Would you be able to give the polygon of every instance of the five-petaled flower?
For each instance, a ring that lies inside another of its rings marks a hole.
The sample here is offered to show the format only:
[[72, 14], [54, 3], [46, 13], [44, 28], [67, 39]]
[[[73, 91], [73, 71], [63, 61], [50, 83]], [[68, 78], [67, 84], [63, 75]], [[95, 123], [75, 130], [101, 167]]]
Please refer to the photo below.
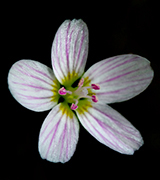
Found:
[[132, 154], [142, 146], [143, 140], [138, 130], [127, 120], [120, 114], [106, 104], [117, 102], [121, 102], [132, 98], [145, 90], [152, 80], [153, 76], [153, 72], [150, 66], [150, 62], [146, 59], [140, 56], [132, 54], [120, 55], [103, 60], [93, 65], [84, 73], [88, 52], [88, 30], [86, 24], [81, 20], [71, 20], [67, 20], [59, 27], [52, 45], [51, 55], [53, 71], [48, 67], [36, 61], [30, 60], [21, 60], [15, 63], [11, 68], [9, 72], [8, 79], [9, 88], [12, 95], [20, 104], [29, 109], [35, 111], [43, 111], [52, 109], [44, 121], [40, 131], [38, 148], [41, 157], [52, 162], [60, 162], [65, 163], [71, 158], [75, 151], [79, 136], [79, 124], [78, 119], [86, 130], [100, 142], [114, 150], [124, 154]]

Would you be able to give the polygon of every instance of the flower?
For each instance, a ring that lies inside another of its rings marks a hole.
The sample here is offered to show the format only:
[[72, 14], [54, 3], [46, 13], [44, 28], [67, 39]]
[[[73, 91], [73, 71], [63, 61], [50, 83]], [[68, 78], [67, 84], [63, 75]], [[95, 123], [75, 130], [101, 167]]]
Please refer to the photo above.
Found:
[[93, 65], [84, 73], [88, 52], [88, 30], [86, 24], [81, 20], [65, 20], [57, 31], [52, 47], [51, 54], [53, 71], [48, 67], [36, 61], [30, 60], [21, 60], [13, 64], [9, 72], [8, 79], [9, 89], [14, 98], [22, 105], [27, 108], [34, 111], [43, 111], [52, 109], [44, 121], [40, 131], [38, 147], [42, 158], [52, 162], [60, 162], [65, 163], [71, 158], [75, 151], [79, 136], [79, 121], [90, 134], [95, 137], [98, 141], [114, 150], [124, 154], [132, 154], [142, 146], [143, 140], [138, 130], [127, 120], [119, 113], [106, 104], [120, 102], [130, 99], [144, 91], [151, 82], [153, 77], [153, 72], [150, 66], [150, 62], [146, 59], [140, 56], [132, 54], [120, 55], [103, 60]]

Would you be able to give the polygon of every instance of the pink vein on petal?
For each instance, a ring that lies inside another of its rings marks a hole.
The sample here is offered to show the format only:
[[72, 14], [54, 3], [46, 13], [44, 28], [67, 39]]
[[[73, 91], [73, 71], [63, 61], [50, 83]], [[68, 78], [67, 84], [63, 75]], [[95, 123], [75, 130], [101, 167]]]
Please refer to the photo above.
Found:
[[[92, 127], [101, 137], [106, 143], [111, 144], [111, 146], [115, 147], [116, 148], [117, 148], [114, 144], [109, 141], [98, 131], [97, 130], [90, 122], [87, 118], [86, 116], [86, 121], [88, 121], [90, 125], [91, 127], [92, 125]], [[90, 129], [90, 132], [94, 135], [92, 136], [96, 137], [95, 133], [86, 125], [87, 129]], [[85, 115], [84, 114], [84, 116], [85, 116]], [[86, 123], [85, 122], [85, 124], [86, 124]]]
[[[16, 68], [17, 70], [23, 74], [25, 74], [25, 75], [33, 78], [41, 81], [46, 83], [47, 84], [52, 85], [46, 81], [42, 79], [37, 77], [30, 74], [24, 73], [26, 72], [19, 70], [21, 69]], [[22, 67], [22, 69], [23, 69], [23, 68]]]
[[[45, 123], [45, 127], [41, 133], [40, 136], [42, 136], [48, 126], [52, 121], [52, 117], [51, 119], [46, 125]], [[60, 111], [58, 110], [54, 113], [56, 114]], [[62, 116], [61, 115], [61, 117], [62, 117]]]
[[[105, 129], [103, 125], [102, 127], [101, 124], [98, 119], [94, 117], [91, 113], [89, 113], [92, 118], [98, 123], [105, 132], [107, 132], [108, 135], [108, 132], [111, 136], [110, 137], [112, 140], [116, 145], [116, 147], [117, 147], [122, 150], [123, 150], [115, 141], [112, 137], [113, 137], [118, 141], [120, 141], [110, 130], [111, 129], [113, 129], [111, 127], [106, 125], [107, 129]], [[106, 142], [106, 139], [108, 143], [108, 140], [100, 133], [99, 133], [105, 142]], [[125, 145], [124, 142], [121, 141], [122, 142], [121, 143]], [[95, 130], [98, 132], [96, 129]], [[115, 148], [115, 145], [114, 146]]]
[[59, 32], [60, 36], [59, 34], [60, 38], [59, 36], [60, 40], [60, 53], [61, 61], [58, 61], [59, 64], [61, 68], [61, 72], [62, 70], [64, 77], [65, 75], [63, 71], [64, 67], [62, 69], [61, 64], [65, 64], [62, 53], [63, 52], [62, 45], [63, 40], [61, 36], [62, 36], [61, 29], [60, 30], [60, 34]]
[[128, 72], [125, 73], [112, 78], [102, 82], [99, 82], [99, 84], [101, 84], [111, 81], [118, 79], [119, 79], [119, 78], [132, 73], [138, 71], [140, 69], [136, 69], [138, 70], [135, 70]]
[[[127, 130], [130, 129], [133, 131], [133, 129], [129, 126], [126, 125], [126, 123], [124, 127], [124, 124], [122, 123], [121, 123], [107, 114], [102, 111], [101, 111], [98, 109], [94, 107], [94, 109], [101, 113], [109, 118], [116, 124], [119, 126], [121, 126], [121, 128], [131, 134], [136, 136], [137, 138], [138, 136], [134, 134], [130, 131]], [[125, 127], [126, 127], [129, 129], [123, 128]]]
[[[115, 60], [112, 64], [108, 65], [107, 66], [107, 63], [116, 59], [118, 57], [114, 57], [109, 60], [107, 61], [104, 60], [104, 63], [100, 64], [99, 64], [98, 68], [95, 68], [98, 70], [95, 70], [94, 75], [99, 76], [103, 70], [108, 71], [112, 70], [116, 68], [129, 62], [131, 62], [138, 57], [134, 57], [121, 63], [117, 65], [117, 62], [118, 64], [120, 60], [122, 60], [121, 58], [116, 61]], [[109, 69], [108, 68], [114, 65], [115, 63], [116, 65], [115, 66]], [[126, 57], [124, 58], [123, 59], [124, 59], [128, 58]], [[101, 66], [102, 68], [100, 71]], [[106, 66], [103, 65], [105, 65], [106, 63]], [[92, 74], [91, 72], [90, 74]]]
[[[106, 68], [106, 66], [103, 66], [109, 62], [114, 60], [118, 58], [116, 56], [112, 58], [111, 58], [106, 62], [107, 61], [103, 60], [104, 62], [100, 64], [97, 64], [96, 69], [94, 72], [94, 73], [95, 76], [97, 72], [98, 73], [97, 71], [101, 70], [100, 69], [100, 67], [104, 67], [105, 70]], [[117, 61], [115, 62], [110, 65], [107, 66], [109, 67], [117, 63], [119, 61]], [[93, 74], [92, 72], [91, 72], [87, 75], [90, 76]], [[102, 70], [103, 70], [103, 69], [102, 68]]]
[[[80, 63], [78, 63], [80, 54], [81, 53], [82, 45], [84, 41], [84, 29], [83, 32], [82, 30], [83, 34], [81, 38], [80, 46], [78, 52], [78, 54], [75, 65], [77, 64], [81, 64], [80, 65], [84, 62], [82, 62], [83, 58], [82, 58]], [[80, 31], [79, 31], [77, 36], [78, 36]], [[85, 55], [85, 52], [84, 53]], [[78, 69], [78, 66], [77, 67]]]
[[24, 65], [38, 73], [43, 75], [52, 81], [54, 80], [47, 75], [47, 74], [42, 72], [42, 71], [37, 70], [27, 64], [26, 64], [23, 62]]
[[70, 27], [70, 21], [69, 24], [67, 28], [66, 37], [65, 39], [66, 43], [65, 41], [66, 45], [66, 53], [67, 65], [69, 71], [69, 51], [68, 44], [69, 46], [68, 41], [68, 34]]
[[[56, 37], [54, 41], [55, 41], [55, 46], [56, 46], [54, 49], [54, 45], [53, 47], [52, 51], [53, 49], [53, 53], [54, 55], [56, 60], [53, 59], [55, 58], [53, 56], [52, 59], [53, 63], [52, 64], [54, 68], [54, 72], [55, 70], [60, 77], [60, 75], [58, 69], [57, 71], [58, 67], [57, 69], [54, 62], [54, 60], [56, 63], [59, 67], [59, 68], [61, 71], [61, 72], [63, 75], [64, 77], [64, 72], [62, 70], [60, 63], [59, 55], [58, 54], [58, 50], [59, 42], [58, 42], [60, 34], [59, 36], [60, 32], [61, 34], [61, 29], [59, 29], [56, 35]], [[60, 52], [61, 50], [61, 40], [60, 42]], [[56, 52], [55, 53], [55, 48], [56, 48]]]
[[47, 88], [41, 87], [36, 86], [23, 83], [20, 83], [12, 81], [13, 84], [17, 84], [25, 86], [34, 88], [38, 89], [51, 91], [52, 90]]
[[[104, 92], [99, 92], [95, 94], [99, 95], [112, 94], [118, 93], [122, 91], [122, 93], [125, 89], [126, 90], [130, 89], [134, 87], [139, 87], [140, 84], [136, 84], [135, 85], [131, 85], [127, 87], [116, 90], [112, 91]], [[141, 85], [145, 84], [143, 85], [147, 84], [145, 82], [143, 83], [141, 83]], [[139, 92], [139, 90], [136, 91], [135, 89], [134, 92]], [[149, 78], [148, 77], [148, 79], [149, 79]], [[100, 83], [99, 82], [99, 84], [100, 84]]]
[[[60, 122], [60, 119], [57, 123], [52, 129], [47, 136], [44, 141], [43, 144], [46, 140], [47, 138], [48, 140], [48, 137], [52, 132], [55, 128], [54, 135], [53, 133], [52, 138], [49, 145], [46, 155], [46, 159], [47, 159], [48, 153], [52, 144], [53, 140], [58, 128], [58, 126]], [[53, 151], [52, 152], [53, 154]]]
[[25, 97], [29, 100], [38, 99], [48, 99], [52, 97], [53, 96], [43, 97], [37, 97], [25, 95], [18, 93], [17, 94], [24, 97]]
[[[66, 126], [67, 122], [66, 120], [65, 125], [62, 135], [61, 134], [62, 139], [61, 142], [62, 140], [61, 145], [60, 155], [59, 159], [61, 159], [62, 151], [63, 151], [64, 141], [66, 137], [67, 139], [66, 134], [67, 136], [66, 131], [67, 124]], [[61, 138], [60, 137], [60, 139], [61, 139]]]

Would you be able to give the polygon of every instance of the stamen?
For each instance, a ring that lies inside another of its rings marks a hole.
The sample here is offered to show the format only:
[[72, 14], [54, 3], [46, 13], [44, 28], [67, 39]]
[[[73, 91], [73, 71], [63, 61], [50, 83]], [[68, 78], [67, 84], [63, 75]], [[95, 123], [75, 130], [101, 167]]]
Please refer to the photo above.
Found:
[[75, 104], [73, 103], [72, 102], [71, 108], [72, 110], [76, 110], [78, 108], [77, 103], [78, 105], [78, 100], [74, 99], [75, 100]]
[[75, 92], [79, 91], [83, 85], [84, 81], [83, 77], [80, 81], [79, 81], [77, 90]]
[[93, 95], [92, 96], [92, 101], [94, 102], [98, 102], [98, 100], [97, 96]]
[[76, 110], [78, 107], [78, 103], [79, 99], [84, 98], [88, 98], [92, 100], [94, 102], [98, 102], [98, 99], [96, 95], [92, 95], [92, 97], [89, 92], [88, 94], [88, 89], [90, 89], [99, 90], [100, 88], [101, 87], [97, 84], [91, 84], [91, 86], [87, 86], [83, 87], [84, 82], [84, 78], [83, 78], [79, 81], [78, 86], [78, 88], [74, 91], [73, 92], [71, 91], [66, 90], [64, 87], [60, 88], [58, 92], [61, 95], [66, 95], [67, 93], [69, 94], [73, 94], [70, 96], [66, 96], [66, 100], [68, 100], [70, 102], [74, 102], [76, 103], [72, 103], [70, 107], [72, 110]]
[[75, 110], [79, 107], [73, 103], [72, 102], [71, 109], [73, 110]]
[[99, 88], [101, 87], [97, 84], [91, 84], [92, 89], [97, 90], [101, 89]]
[[68, 91], [63, 87], [59, 89], [58, 93], [61, 95], [66, 95], [68, 92], [68, 94], [72, 94], [72, 92], [70, 91]]
[[82, 87], [84, 82], [84, 78], [83, 78], [79, 81], [78, 86], [78, 87]]
[[90, 84], [92, 85], [84, 88], [89, 89], [99, 90], [100, 88], [101, 87], [97, 84]]

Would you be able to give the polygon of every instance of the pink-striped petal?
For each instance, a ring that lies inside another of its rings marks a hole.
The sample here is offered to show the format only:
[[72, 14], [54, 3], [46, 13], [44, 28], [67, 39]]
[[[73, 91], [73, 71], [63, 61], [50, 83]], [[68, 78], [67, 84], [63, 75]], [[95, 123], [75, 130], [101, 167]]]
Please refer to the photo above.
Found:
[[126, 55], [121, 55], [109, 58], [99, 62], [90, 67], [84, 75], [83, 77], [85, 80], [84, 84], [93, 83], [91, 84], [95, 84], [97, 83], [100, 87], [99, 91], [95, 91], [95, 92], [100, 102], [101, 101], [107, 103], [111, 103], [124, 101], [134, 97], [146, 89], [151, 82], [153, 77], [153, 70], [151, 69], [150, 62], [146, 59], [140, 56], [132, 54], [128, 54]]
[[9, 72], [8, 79], [8, 81], [9, 89], [14, 98], [22, 105], [27, 108], [34, 111], [43, 111], [48, 110], [55, 106], [57, 104], [59, 95], [58, 94], [58, 90], [60, 86], [54, 75], [52, 70], [48, 67], [36, 61], [30, 60], [21, 60], [13, 64]]
[[127, 120], [119, 113], [106, 104], [97, 104], [95, 103], [87, 109], [87, 111], [81, 107], [80, 111], [79, 109], [76, 110], [78, 117], [80, 121], [87, 131], [100, 142], [105, 145], [116, 151], [121, 152], [119, 153], [131, 155], [143, 145], [143, 140], [138, 130]]
[[69, 20], [64, 21], [60, 27], [59, 28], [55, 36], [55, 38], [53, 42], [51, 55], [52, 59], [52, 64], [54, 72], [57, 78], [62, 85], [68, 86], [70, 85], [81, 76], [84, 71], [88, 53], [88, 29], [85, 23], [80, 19], [81, 20], [75, 20], [75, 19], [71, 21]]
[[46, 118], [41, 128], [39, 138], [39, 151], [42, 158], [52, 162], [59, 162], [64, 163], [70, 160], [75, 151], [77, 142], [78, 142], [79, 132], [79, 124], [77, 119], [75, 115], [70, 109], [68, 106], [62, 103], [54, 107]]

